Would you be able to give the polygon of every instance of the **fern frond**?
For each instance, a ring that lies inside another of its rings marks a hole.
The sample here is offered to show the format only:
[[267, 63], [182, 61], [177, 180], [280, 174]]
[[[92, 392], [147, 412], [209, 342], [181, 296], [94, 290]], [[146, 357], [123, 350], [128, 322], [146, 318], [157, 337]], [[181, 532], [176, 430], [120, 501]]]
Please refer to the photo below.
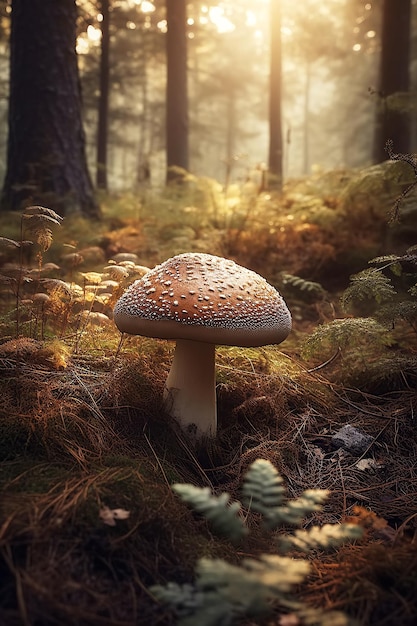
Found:
[[[384, 322], [394, 323], [398, 320], [401, 319], [413, 326], [417, 321], [417, 301], [405, 300], [394, 304], [389, 304], [381, 307], [377, 313], [378, 319]], [[411, 295], [414, 289], [417, 292], [416, 286], [410, 289]]]
[[247, 529], [243, 521], [239, 516], [241, 505], [239, 502], [230, 503], [230, 495], [224, 492], [218, 496], [213, 495], [208, 487], [200, 488], [190, 484], [176, 483], [171, 488], [180, 496], [182, 500], [188, 504], [195, 510], [203, 515], [212, 525], [215, 530], [232, 541], [238, 541], [247, 533]]
[[395, 262], [399, 260], [399, 256], [395, 254], [390, 254], [388, 255], [384, 255], [376, 257], [368, 261], [369, 264], [373, 264], [388, 263]]
[[348, 310], [351, 303], [357, 301], [370, 300], [374, 299], [379, 304], [385, 301], [392, 299], [396, 292], [389, 278], [377, 269], [367, 269], [351, 277], [351, 283], [342, 296], [341, 301], [344, 309]]
[[258, 459], [251, 464], [245, 476], [242, 488], [243, 501], [247, 507], [264, 515], [268, 515], [271, 509], [279, 506], [286, 500], [286, 490], [284, 485], [284, 481], [270, 461], [263, 459]]
[[321, 527], [314, 526], [307, 530], [301, 529], [296, 529], [292, 535], [288, 534], [282, 535], [278, 537], [278, 545], [281, 551], [285, 553], [295, 549], [304, 553], [308, 553], [315, 549], [321, 549], [326, 550], [337, 547], [346, 542], [358, 539], [362, 536], [362, 530], [360, 526], [352, 524], [326, 524]]
[[339, 611], [334, 611], [324, 612], [321, 610], [306, 606], [296, 609], [296, 615], [300, 623], [304, 626], [357, 626], [357, 622], [351, 619], [345, 614]]
[[401, 257], [394, 255], [386, 255], [374, 258], [367, 263], [374, 265], [381, 265], [383, 266], [377, 269], [380, 271], [388, 267], [392, 273], [396, 276], [401, 276], [403, 270], [401, 262]]
[[306, 490], [300, 497], [293, 500], [287, 500], [286, 491], [283, 479], [269, 460], [257, 459], [249, 468], [245, 476], [242, 487], [243, 501], [250, 509], [262, 514], [265, 526], [270, 529], [274, 529], [283, 524], [299, 524], [307, 514], [320, 509], [322, 504], [328, 496], [328, 492], [324, 490]]
[[407, 249], [406, 253], [402, 255], [389, 255], [377, 257], [368, 262], [371, 264], [376, 265], [383, 263], [384, 267], [378, 269], [380, 270], [388, 266], [395, 276], [400, 276], [403, 272], [412, 273], [417, 273], [417, 256], [415, 246], [412, 247]]
[[[223, 560], [202, 558], [198, 562], [196, 569], [196, 581], [194, 586], [169, 584], [165, 587], [157, 586], [151, 588], [151, 592], [161, 601], [169, 605], [180, 617], [177, 626], [215, 626], [232, 624], [236, 618], [243, 616], [257, 617], [270, 611], [272, 601], [277, 600], [286, 603], [286, 594], [296, 585], [303, 581], [310, 571], [310, 566], [307, 561], [273, 555], [262, 554], [259, 559], [248, 558], [243, 561], [241, 566], [232, 565]], [[297, 607], [302, 605], [295, 603]]]
[[290, 285], [300, 290], [309, 292], [318, 296], [322, 296], [327, 292], [320, 283], [312, 281], [307, 280], [298, 276], [297, 276], [283, 272], [281, 275], [282, 279], [284, 285]]
[[328, 349], [333, 351], [338, 348], [343, 348], [360, 345], [367, 341], [371, 341], [385, 344], [387, 331], [386, 328], [373, 318], [367, 317], [359, 317], [357, 318], [347, 318], [337, 319], [325, 324], [318, 326], [312, 334], [306, 340], [302, 348], [302, 354], [306, 358], [318, 352], [322, 354], [323, 349]]
[[287, 505], [276, 510], [274, 515], [271, 515], [269, 526], [274, 527], [284, 523], [295, 525], [300, 525], [305, 517], [312, 512], [321, 510], [322, 506], [329, 494], [328, 490], [317, 489], [315, 490], [305, 490], [298, 498], [288, 501]]
[[[173, 583], [151, 587], [151, 591], [157, 599], [174, 611], [178, 617], [177, 626], [230, 626], [242, 618], [250, 618], [267, 615], [275, 604], [305, 626], [349, 626], [351, 620], [340, 612], [325, 613], [317, 609], [311, 608], [291, 595], [295, 586], [301, 583], [310, 572], [310, 563], [305, 559], [297, 559], [281, 554], [262, 554], [257, 558], [245, 558], [238, 566], [219, 559], [200, 558], [196, 567], [196, 579], [194, 585]], [[244, 499], [253, 510], [262, 514], [267, 525], [274, 529], [281, 521], [299, 523], [306, 514], [319, 509], [327, 496], [327, 490], [307, 490], [294, 500], [288, 500], [282, 478], [276, 469], [268, 460], [257, 459], [249, 468], [245, 475], [242, 488]], [[239, 516], [240, 503], [229, 504], [229, 494], [225, 493], [217, 497], [213, 496], [208, 488], [200, 488], [187, 484], [174, 484], [173, 488], [180, 497], [212, 522], [221, 531], [230, 536], [232, 530], [239, 539], [247, 530]], [[278, 543], [281, 553], [296, 550], [307, 553], [314, 549], [334, 547], [345, 541], [358, 538], [362, 530], [357, 526], [346, 524], [335, 526], [329, 524], [321, 528], [315, 527], [308, 530], [297, 530], [290, 535], [279, 536]]]
[[156, 585], [150, 588], [151, 593], [162, 603], [172, 608], [178, 616], [188, 615], [194, 612], [203, 605], [202, 593], [198, 594], [198, 593], [194, 585], [187, 583], [181, 585], [173, 582], [169, 582], [164, 586], [160, 585]]

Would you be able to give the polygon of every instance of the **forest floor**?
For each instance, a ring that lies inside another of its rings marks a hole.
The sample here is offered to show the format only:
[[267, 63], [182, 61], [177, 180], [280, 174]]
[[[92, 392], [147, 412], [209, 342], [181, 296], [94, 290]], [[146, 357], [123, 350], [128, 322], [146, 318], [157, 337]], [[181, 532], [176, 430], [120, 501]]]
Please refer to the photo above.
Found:
[[[245, 511], [252, 532], [238, 547], [214, 534], [206, 521], [191, 512], [172, 491], [171, 484], [180, 481], [210, 487], [214, 493], [228, 492], [237, 501], [244, 473], [256, 458], [269, 459], [283, 476], [290, 499], [313, 487], [331, 492], [323, 508], [306, 518], [304, 526], [351, 521], [364, 527], [364, 538], [326, 554], [319, 550], [310, 555], [311, 573], [296, 594], [321, 610], [339, 609], [362, 625], [411, 626], [417, 622], [417, 427], [417, 343], [414, 317], [401, 315], [390, 329], [381, 326], [380, 303], [358, 298], [349, 314], [340, 308], [340, 294], [349, 286], [349, 274], [360, 271], [374, 255], [390, 254], [391, 262], [405, 265], [405, 250], [415, 234], [403, 226], [384, 248], [378, 243], [386, 235], [385, 212], [366, 221], [341, 208], [343, 194], [328, 180], [313, 180], [301, 183], [281, 200], [281, 213], [265, 227], [265, 196], [229, 220], [215, 206], [196, 216], [195, 199], [159, 198], [160, 215], [123, 198], [108, 208], [106, 219], [94, 235], [77, 219], [69, 220], [40, 253], [15, 261], [23, 246], [8, 245], [1, 260], [2, 288], [2, 342], [0, 346], [0, 458], [1, 462], [0, 543], [0, 624], [6, 626], [166, 626], [176, 623], [174, 616], [154, 599], [149, 589], [154, 584], [193, 582], [197, 560], [203, 556], [238, 563], [242, 557], [273, 552], [273, 543], [260, 532], [259, 519]], [[218, 435], [215, 440], [195, 447], [164, 409], [162, 395], [174, 348], [171, 342], [130, 336], [120, 346], [120, 336], [110, 318], [115, 299], [133, 277], [167, 257], [189, 249], [228, 256], [268, 277], [283, 292], [293, 314], [294, 329], [283, 345], [252, 349], [217, 347]], [[278, 605], [268, 617], [238, 623], [274, 626], [294, 623]], [[359, 448], [344, 443], [334, 436], [348, 424], [366, 438]], [[395, 277], [396, 307], [402, 306], [400, 278], [415, 281], [416, 267], [410, 251], [406, 260], [412, 267]], [[4, 236], [18, 243], [19, 221]], [[362, 187], [355, 201], [358, 213], [365, 212]], [[136, 253], [136, 261], [116, 260], [119, 253]], [[115, 283], [109, 292], [98, 288], [110, 276]], [[34, 298], [34, 292], [47, 294], [48, 299]], [[385, 209], [398, 191], [385, 200]], [[178, 210], [185, 216], [179, 227]]]

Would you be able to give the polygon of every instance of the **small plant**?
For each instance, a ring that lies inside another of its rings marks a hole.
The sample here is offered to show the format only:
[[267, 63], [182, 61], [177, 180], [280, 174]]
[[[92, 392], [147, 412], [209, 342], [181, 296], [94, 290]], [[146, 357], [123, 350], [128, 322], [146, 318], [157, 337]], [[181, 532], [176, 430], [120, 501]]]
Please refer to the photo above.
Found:
[[[292, 556], [296, 553], [308, 554], [317, 549], [329, 549], [360, 537], [363, 532], [359, 526], [351, 524], [313, 526], [308, 529], [299, 528], [291, 532], [277, 532], [283, 524], [301, 526], [303, 519], [309, 514], [320, 509], [329, 494], [324, 490], [314, 489], [306, 490], [297, 499], [288, 500], [284, 482], [276, 469], [268, 460], [258, 459], [250, 467], [244, 478], [242, 489], [243, 503], [250, 511], [260, 515], [264, 532], [269, 533], [276, 543], [278, 554], [262, 554], [257, 558], [244, 558], [240, 565], [233, 565], [221, 559], [200, 558], [197, 564], [195, 584], [181, 584], [170, 582], [166, 586], [157, 585], [152, 587], [151, 591], [157, 599], [171, 608], [178, 617], [178, 626], [228, 626], [240, 618], [265, 616], [278, 606], [283, 616], [288, 618], [288, 623], [320, 626], [347, 626], [351, 621], [341, 612], [325, 612], [308, 606], [294, 596], [294, 587], [303, 582], [310, 571], [310, 564], [306, 559]], [[249, 533], [249, 529], [241, 514], [242, 504], [238, 502], [231, 503], [229, 494], [213, 495], [208, 488], [200, 488], [187, 484], [175, 484], [171, 487], [181, 498], [209, 520], [215, 530], [235, 542]]]
[[[22, 212], [20, 223], [20, 240], [16, 240], [3, 237], [0, 237], [0, 245], [16, 248], [19, 252], [19, 264], [9, 266], [9, 276], [1, 276], [0, 281], [4, 284], [9, 285], [13, 292], [15, 299], [15, 314], [16, 336], [19, 336], [21, 321], [20, 322], [24, 286], [34, 281], [33, 276], [34, 272], [38, 283], [41, 277], [43, 269], [43, 254], [51, 247], [53, 236], [50, 225], [61, 225], [62, 217], [52, 210], [41, 206], [29, 206]], [[37, 269], [30, 269], [24, 266], [24, 251], [29, 247], [33, 245], [33, 242], [24, 239], [26, 231], [34, 238], [39, 247], [36, 257], [37, 265]]]

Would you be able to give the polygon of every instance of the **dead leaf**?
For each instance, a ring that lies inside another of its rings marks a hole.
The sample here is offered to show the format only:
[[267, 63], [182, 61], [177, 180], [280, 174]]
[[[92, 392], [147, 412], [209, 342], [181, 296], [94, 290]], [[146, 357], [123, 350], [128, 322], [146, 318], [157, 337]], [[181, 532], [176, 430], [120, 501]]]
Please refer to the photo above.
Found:
[[100, 509], [99, 514], [100, 519], [106, 524], [110, 526], [116, 526], [116, 520], [121, 520], [128, 519], [130, 515], [130, 511], [122, 509], [111, 509], [105, 506]]

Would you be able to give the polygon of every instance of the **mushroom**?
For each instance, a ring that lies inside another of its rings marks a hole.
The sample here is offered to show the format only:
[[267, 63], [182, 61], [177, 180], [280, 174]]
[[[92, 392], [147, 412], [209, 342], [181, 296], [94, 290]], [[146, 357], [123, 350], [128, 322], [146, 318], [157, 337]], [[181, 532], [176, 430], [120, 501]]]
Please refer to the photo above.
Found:
[[237, 264], [231, 260], [203, 253], [185, 253], [173, 257], [157, 266], [131, 285], [118, 300], [114, 309], [114, 320], [120, 332], [164, 339], [176, 340], [175, 353], [164, 391], [164, 401], [170, 415], [177, 419], [183, 428], [188, 429], [194, 424], [197, 438], [215, 436], [217, 426], [215, 380], [215, 344], [251, 347], [281, 343], [291, 331], [291, 315], [283, 299], [276, 289], [258, 274]]

